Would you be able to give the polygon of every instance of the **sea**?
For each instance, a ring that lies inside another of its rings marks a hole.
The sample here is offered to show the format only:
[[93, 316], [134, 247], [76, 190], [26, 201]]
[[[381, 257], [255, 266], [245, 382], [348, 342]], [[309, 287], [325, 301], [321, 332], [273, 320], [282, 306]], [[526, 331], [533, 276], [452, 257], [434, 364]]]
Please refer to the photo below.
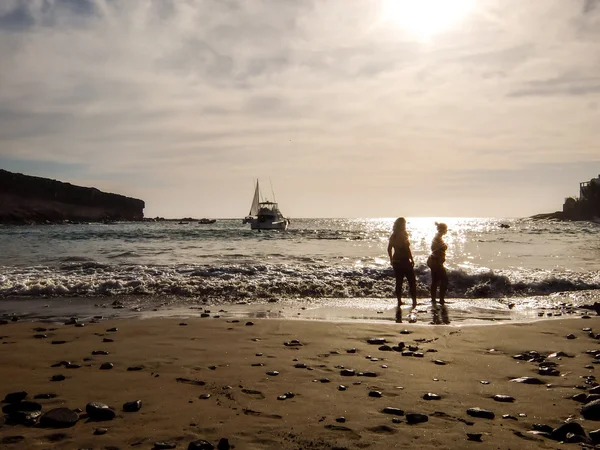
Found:
[[[214, 316], [291, 318], [325, 320], [400, 321], [410, 313], [410, 301], [405, 287], [405, 307], [397, 311], [394, 290], [395, 281], [387, 253], [387, 244], [395, 218], [360, 218], [352, 219], [293, 219], [287, 231], [253, 231], [239, 219], [221, 219], [210, 225], [191, 221], [134, 222], [17, 226], [0, 225], [0, 317], [18, 316], [46, 319], [70, 317], [170, 316]], [[584, 314], [579, 308], [600, 301], [600, 224], [589, 222], [566, 222], [513, 218], [420, 218], [407, 218], [407, 228], [415, 261], [419, 297], [418, 324], [439, 323], [439, 312], [429, 299], [430, 272], [426, 264], [437, 220], [448, 224], [446, 265], [450, 279], [443, 323], [484, 323], [555, 318], [568, 314]]]

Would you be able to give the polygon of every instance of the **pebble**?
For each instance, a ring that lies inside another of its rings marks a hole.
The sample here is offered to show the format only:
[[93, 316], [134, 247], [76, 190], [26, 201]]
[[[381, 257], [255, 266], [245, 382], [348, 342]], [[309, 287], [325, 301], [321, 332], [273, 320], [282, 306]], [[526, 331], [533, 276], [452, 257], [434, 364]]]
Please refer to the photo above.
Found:
[[426, 393], [423, 397], [424, 400], [441, 400], [441, 396], [437, 394], [431, 393]]
[[492, 397], [495, 401], [500, 402], [514, 402], [515, 400], [512, 396], [504, 395], [497, 394]]
[[542, 380], [539, 379], [534, 377], [521, 377], [519, 378], [512, 379], [509, 381], [513, 382], [538, 385], [545, 384]]
[[74, 363], [70, 363], [64, 367], [71, 369], [75, 369], [83, 367], [79, 364]]
[[110, 362], [104, 362], [100, 367], [101, 370], [109, 370], [113, 368], [114, 366], [114, 364]]
[[66, 379], [66, 377], [65, 376], [61, 374], [58, 374], [51, 377], [50, 381], [62, 381]]
[[252, 363], [251, 366], [254, 367], [263, 367], [264, 365], [264, 363]]
[[340, 391], [346, 391], [347, 389], [347, 387], [343, 385], [339, 385], [337, 389]]
[[254, 355], [258, 357], [263, 356], [263, 353], [259, 352], [260, 353], [257, 353]]
[[180, 325], [178, 326], [187, 326], [188, 324], [184, 322], [182, 322], [178, 324]]
[[217, 446], [217, 450], [230, 450], [232, 447], [229, 443], [228, 439], [226, 438], [221, 438], [218, 443]]
[[46, 339], [48, 336], [45, 334], [35, 334], [33, 337], [37, 339]]
[[54, 428], [65, 428], [70, 427], [76, 424], [79, 419], [79, 415], [72, 410], [67, 408], [56, 408], [48, 411], [41, 417], [39, 422], [41, 427]]
[[369, 338], [368, 340], [367, 338], [367, 343], [371, 345], [381, 345], [386, 343], [387, 342], [386, 339], [382, 338]]
[[398, 424], [402, 422], [400, 418], [396, 417], [393, 417], [392, 420], [393, 423]]
[[330, 379], [326, 378], [321, 378], [319, 381], [322, 383], [329, 383], [330, 381]]
[[490, 382], [486, 380], [482, 380], [479, 382], [483, 385], [489, 385], [490, 383]]
[[144, 366], [131, 366], [127, 368], [127, 371], [140, 371], [144, 369]]
[[378, 391], [370, 391], [368, 394], [369, 397], [380, 398], [383, 396], [382, 392]]
[[577, 422], [566, 422], [556, 428], [550, 433], [550, 437], [558, 441], [564, 441], [567, 437], [567, 435], [571, 434], [585, 437], [586, 435], [585, 431], [581, 425]]
[[406, 417], [407, 423], [411, 425], [426, 422], [428, 421], [428, 416], [424, 414], [416, 413], [410, 413], [406, 415]]
[[53, 393], [41, 393], [43, 394], [38, 394], [34, 396], [34, 399], [51, 399], [57, 397], [57, 395]]
[[398, 416], [403, 416], [405, 411], [398, 408], [392, 407], [384, 407], [382, 411], [384, 414], [388, 414]]
[[551, 376], [559, 376], [560, 372], [554, 368], [552, 367], [541, 367], [537, 370], [540, 375]]
[[94, 350], [96, 351], [92, 351], [92, 355], [108, 355], [109, 353], [108, 351], [100, 350]]
[[355, 376], [356, 374], [356, 372], [354, 370], [350, 369], [344, 369], [340, 371], [340, 375], [343, 376]]
[[377, 374], [375, 372], [367, 371], [365, 372], [360, 372], [356, 375], [358, 376], [369, 377], [377, 377]]
[[249, 321], [245, 323], [245, 326], [253, 326], [254, 324], [254, 322], [250, 321]]
[[572, 334], [569, 334], [565, 337], [568, 339], [576, 339], [576, 336]]
[[437, 365], [446, 365], [447, 363], [445, 361], [441, 360], [434, 360], [433, 362]]
[[467, 439], [471, 441], [482, 442], [482, 433], [466, 433], [467, 435]]
[[10, 403], [16, 403], [20, 402], [26, 398], [28, 394], [26, 391], [17, 391], [19, 392], [15, 392], [7, 394], [6, 394], [4, 399], [3, 402]]
[[114, 419], [116, 415], [115, 411], [111, 409], [108, 405], [98, 402], [89, 402], [86, 406], [86, 412], [92, 420], [101, 421], [105, 421]]
[[304, 363], [298, 363], [293, 366], [296, 368], [304, 369], [307, 368], [307, 365]]
[[206, 393], [205, 394], [201, 394], [199, 397], [199, 399], [201, 399], [205, 400], [210, 398], [211, 396], [210, 394]]
[[600, 420], [600, 400], [596, 400], [584, 405], [581, 409], [581, 413], [584, 418], [588, 420]]
[[490, 419], [494, 419], [495, 418], [495, 414], [491, 411], [476, 407], [475, 408], [471, 408], [467, 409], [467, 414], [470, 416], [474, 417]]
[[51, 341], [51, 344], [56, 345], [58, 345], [66, 343], [66, 341], [62, 340], [55, 340]]
[[347, 349], [346, 352], [352, 354], [357, 352], [357, 349], [355, 348], [349, 348], [351, 349]]
[[118, 328], [114, 327], [112, 328], [110, 328], [105, 331], [107, 332], [117, 332], [118, 330]]
[[518, 418], [512, 415], [508, 414], [505, 414], [501, 417], [504, 419], [518, 420]]
[[103, 435], [107, 433], [108, 431], [108, 429], [106, 428], [96, 428], [93, 434], [96, 435]]
[[140, 400], [134, 400], [136, 401], [132, 401], [124, 403], [122, 407], [123, 411], [128, 412], [136, 412], [140, 410], [142, 406], [142, 401]]
[[266, 372], [266, 375], [271, 376], [275, 376], [279, 375], [279, 372], [277, 371], [270, 371]]
[[303, 344], [298, 340], [291, 340], [293, 341], [285, 342], [284, 341], [284, 345], [290, 347], [296, 347], [303, 346]]
[[388, 345], [383, 345], [379, 347], [378, 350], [383, 351], [392, 351], [392, 347]]
[[209, 442], [205, 440], [198, 440], [191, 442], [188, 446], [187, 450], [214, 450], [214, 446]]
[[592, 442], [592, 444], [594, 444], [596, 445], [600, 443], [600, 429], [592, 431], [589, 432], [589, 436]]
[[177, 445], [178, 444], [170, 442], [160, 441], [154, 443], [154, 449], [156, 450], [175, 449]]
[[400, 334], [407, 335], [412, 333], [413, 332], [405, 329], [401, 331], [400, 330]]

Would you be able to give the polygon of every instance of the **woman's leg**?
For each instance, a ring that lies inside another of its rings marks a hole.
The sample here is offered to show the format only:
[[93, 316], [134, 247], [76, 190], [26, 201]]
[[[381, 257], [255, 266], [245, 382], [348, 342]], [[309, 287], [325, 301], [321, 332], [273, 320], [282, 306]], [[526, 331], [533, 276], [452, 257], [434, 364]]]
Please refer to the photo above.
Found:
[[443, 304], [445, 303], [445, 295], [447, 290], [448, 284], [448, 277], [446, 269], [443, 267], [441, 268], [440, 285], [440, 303]]
[[406, 275], [409, 286], [409, 289], [413, 304], [413, 308], [417, 306], [417, 298], [416, 279], [414, 271], [415, 270], [411, 268], [407, 273]]
[[395, 289], [396, 296], [398, 301], [398, 305], [402, 305], [402, 301], [401, 300], [403, 284], [404, 272], [403, 268], [398, 265], [393, 265], [393, 267], [395, 275], [396, 284]]
[[432, 267], [431, 270], [431, 277], [432, 277], [430, 293], [431, 291], [431, 300], [434, 304], [436, 300], [436, 294], [437, 288], [440, 282], [439, 272], [438, 272], [437, 268]]

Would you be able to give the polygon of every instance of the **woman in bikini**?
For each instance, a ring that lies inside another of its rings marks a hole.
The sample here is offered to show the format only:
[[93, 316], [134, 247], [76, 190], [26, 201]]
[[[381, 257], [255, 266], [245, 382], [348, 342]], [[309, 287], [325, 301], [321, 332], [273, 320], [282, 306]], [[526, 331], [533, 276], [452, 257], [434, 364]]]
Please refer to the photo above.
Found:
[[437, 232], [431, 244], [431, 254], [428, 258], [427, 263], [431, 270], [432, 281], [431, 284], [431, 297], [432, 303], [436, 303], [436, 296], [438, 285], [439, 287], [439, 298], [440, 304], [444, 304], [448, 283], [448, 278], [446, 270], [444, 266], [447, 244], [443, 241], [443, 237], [447, 232], [447, 225], [443, 223], [437, 223], [436, 221]]
[[409, 285], [409, 289], [413, 304], [413, 308], [417, 306], [416, 281], [414, 270], [414, 262], [406, 229], [406, 220], [401, 217], [394, 222], [393, 231], [389, 239], [388, 250], [388, 254], [395, 274], [396, 284], [395, 290], [398, 302], [398, 306], [402, 305], [401, 297], [404, 277], [406, 277]]

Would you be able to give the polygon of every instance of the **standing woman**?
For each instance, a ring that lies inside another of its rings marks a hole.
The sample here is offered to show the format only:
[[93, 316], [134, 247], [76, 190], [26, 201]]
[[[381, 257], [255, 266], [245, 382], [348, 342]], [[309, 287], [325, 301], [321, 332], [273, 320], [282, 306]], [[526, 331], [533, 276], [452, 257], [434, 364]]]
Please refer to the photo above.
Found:
[[402, 216], [394, 222], [393, 231], [389, 239], [388, 250], [390, 261], [395, 273], [396, 285], [395, 290], [398, 301], [398, 306], [402, 305], [401, 297], [404, 277], [406, 277], [409, 285], [410, 294], [412, 298], [413, 307], [417, 307], [416, 280], [414, 270], [414, 262], [406, 229], [406, 221]]
[[431, 244], [431, 254], [428, 258], [427, 263], [431, 270], [432, 281], [431, 286], [431, 295], [432, 303], [436, 303], [436, 293], [439, 284], [439, 296], [440, 304], [445, 304], [445, 295], [447, 290], [448, 278], [446, 270], [444, 266], [447, 244], [443, 241], [443, 237], [447, 232], [447, 225], [444, 223], [437, 223], [436, 221], [437, 232]]

